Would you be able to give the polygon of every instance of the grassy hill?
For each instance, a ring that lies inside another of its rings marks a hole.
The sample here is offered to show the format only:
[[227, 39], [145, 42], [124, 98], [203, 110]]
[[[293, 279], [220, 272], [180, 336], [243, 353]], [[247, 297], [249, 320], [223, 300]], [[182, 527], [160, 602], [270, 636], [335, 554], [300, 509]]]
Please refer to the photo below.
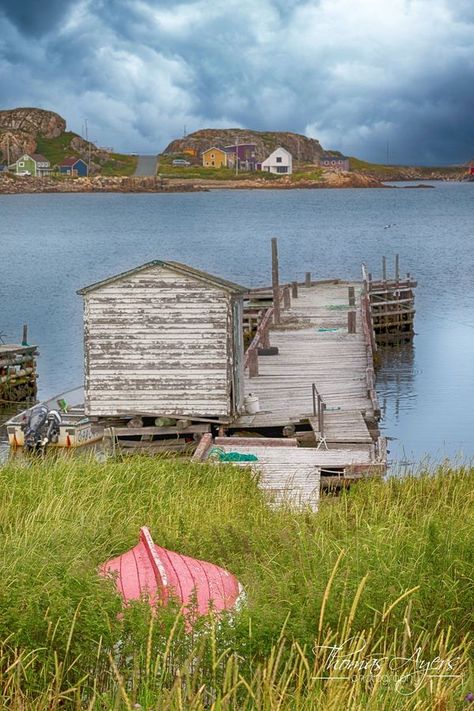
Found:
[[465, 168], [460, 166], [416, 166], [388, 165], [372, 163], [354, 157], [350, 157], [350, 164], [351, 170], [383, 180], [398, 180], [423, 179], [427, 180], [446, 179], [462, 179], [465, 172]]
[[[52, 166], [59, 165], [66, 157], [79, 157], [88, 162], [89, 158], [89, 150], [88, 145], [77, 133], [67, 131], [58, 136], [50, 139], [40, 135], [37, 136], [37, 152], [45, 156], [50, 162]], [[91, 159], [97, 171], [105, 175], [133, 175], [136, 167], [137, 158], [130, 155], [105, 152], [91, 144]]]
[[[248, 471], [232, 467], [195, 465], [176, 459], [139, 458], [100, 464], [87, 459], [58, 457], [58, 461], [11, 463], [0, 469], [2, 552], [0, 559], [0, 666], [2, 707], [12, 709], [133, 709], [212, 709], [304, 711], [383, 710], [448, 711], [463, 708], [463, 696], [474, 688], [469, 676], [467, 632], [473, 628], [473, 587], [474, 541], [473, 470], [444, 468], [436, 474], [362, 483], [338, 498], [325, 498], [318, 513], [270, 507]], [[149, 525], [155, 541], [171, 549], [222, 565], [239, 577], [247, 594], [247, 604], [231, 618], [203, 620], [191, 635], [174, 609], [159, 609], [153, 617], [146, 602], [123, 609], [112, 584], [97, 576], [98, 565], [135, 545], [141, 525]], [[374, 674], [354, 667], [343, 672], [331, 665], [328, 648], [337, 645], [360, 661], [378, 659]], [[430, 681], [426, 674], [426, 662], [439, 658], [450, 675]]]

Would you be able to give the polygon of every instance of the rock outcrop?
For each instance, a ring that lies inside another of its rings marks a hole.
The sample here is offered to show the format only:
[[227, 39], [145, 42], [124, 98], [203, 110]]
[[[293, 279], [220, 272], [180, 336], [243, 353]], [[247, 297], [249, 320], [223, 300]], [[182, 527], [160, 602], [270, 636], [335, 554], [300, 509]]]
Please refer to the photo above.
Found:
[[38, 108], [18, 108], [14, 109], [0, 111], [0, 127], [6, 129], [12, 129], [16, 131], [21, 131], [35, 135], [39, 134], [47, 138], [55, 138], [62, 134], [66, 128], [66, 121], [56, 113]]
[[36, 136], [20, 130], [3, 129], [0, 125], [0, 153], [4, 160], [11, 163], [15, 161], [25, 153], [31, 154], [35, 152], [37, 147]]
[[189, 159], [194, 162], [201, 163], [201, 152], [213, 146], [219, 146], [234, 145], [237, 139], [239, 144], [248, 143], [256, 143], [256, 156], [258, 161], [262, 161], [274, 150], [279, 146], [286, 148], [294, 158], [306, 163], [315, 164], [324, 151], [318, 141], [300, 134], [289, 132], [267, 132], [242, 129], [203, 129], [190, 134], [183, 138], [172, 141], [165, 150], [164, 154], [181, 154], [191, 150], [195, 153]]
[[0, 150], [4, 160], [16, 161], [24, 153], [35, 153], [37, 146], [37, 137], [42, 136], [46, 138], [55, 138], [61, 135], [66, 129], [66, 121], [60, 116], [53, 112], [35, 108], [19, 108], [0, 111]]

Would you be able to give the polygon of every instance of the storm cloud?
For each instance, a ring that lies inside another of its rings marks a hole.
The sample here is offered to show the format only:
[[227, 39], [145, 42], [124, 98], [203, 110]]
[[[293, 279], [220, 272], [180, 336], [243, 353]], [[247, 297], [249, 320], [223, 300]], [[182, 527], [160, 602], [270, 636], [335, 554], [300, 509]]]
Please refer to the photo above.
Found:
[[0, 79], [2, 108], [37, 106], [57, 111], [67, 119], [69, 128], [80, 132], [87, 117], [90, 137], [100, 144], [124, 151], [158, 152], [173, 138], [203, 127], [246, 127], [264, 130], [293, 130], [314, 136], [326, 147], [372, 160], [411, 163], [440, 164], [463, 162], [474, 157], [474, 9], [469, 0], [280, 0], [45, 0], [0, 0]]

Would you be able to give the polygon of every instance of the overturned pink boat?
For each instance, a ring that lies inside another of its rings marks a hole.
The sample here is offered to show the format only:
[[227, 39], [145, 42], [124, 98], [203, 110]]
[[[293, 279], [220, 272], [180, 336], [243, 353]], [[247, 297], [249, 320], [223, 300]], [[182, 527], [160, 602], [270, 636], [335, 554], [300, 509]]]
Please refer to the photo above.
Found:
[[146, 597], [151, 605], [165, 604], [173, 598], [182, 606], [196, 605], [197, 613], [203, 616], [211, 610], [218, 612], [238, 606], [242, 600], [243, 589], [236, 577], [224, 569], [214, 564], [198, 560], [163, 548], [155, 544], [147, 527], [141, 527], [139, 542], [134, 548], [104, 564], [101, 568], [101, 575], [114, 577], [117, 589], [125, 603]]

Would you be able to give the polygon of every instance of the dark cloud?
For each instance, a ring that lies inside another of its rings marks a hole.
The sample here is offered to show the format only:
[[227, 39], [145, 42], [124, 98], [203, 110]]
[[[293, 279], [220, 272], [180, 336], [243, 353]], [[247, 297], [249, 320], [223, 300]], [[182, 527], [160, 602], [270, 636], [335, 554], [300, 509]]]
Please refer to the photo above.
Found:
[[72, 5], [77, 4], [80, 0], [1, 0], [0, 7], [0, 12], [6, 17], [17, 27], [20, 32], [24, 34], [39, 35], [53, 31], [57, 26], [67, 15]]
[[[473, 59], [474, 17], [472, 0], [393, 0], [381, 8], [380, 0], [237, 0], [15, 0], [0, 0], [0, 78], [5, 106], [32, 104], [58, 111], [66, 117], [71, 128], [78, 131], [87, 116], [92, 138], [121, 150], [158, 151], [183, 131], [213, 126], [243, 126], [267, 130], [296, 130], [314, 135], [323, 145], [373, 160], [386, 160], [388, 144], [391, 159], [399, 162], [444, 163], [465, 161], [474, 155], [473, 107], [474, 65]], [[22, 34], [36, 36], [35, 44], [21, 41]]]

